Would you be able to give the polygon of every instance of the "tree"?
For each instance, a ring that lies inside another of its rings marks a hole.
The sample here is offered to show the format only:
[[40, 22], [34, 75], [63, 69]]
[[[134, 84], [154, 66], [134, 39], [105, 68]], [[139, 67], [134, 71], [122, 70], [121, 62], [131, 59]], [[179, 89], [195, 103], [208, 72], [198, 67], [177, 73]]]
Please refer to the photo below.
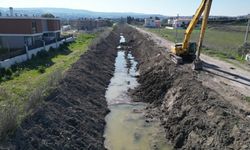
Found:
[[156, 20], [160, 20], [160, 18], [156, 16], [155, 19]]
[[42, 14], [41, 17], [48, 18], [55, 18], [55, 16], [53, 14], [49, 13], [44, 13], [46, 14]]
[[131, 24], [133, 20], [131, 16], [127, 16], [127, 23], [130, 24]]

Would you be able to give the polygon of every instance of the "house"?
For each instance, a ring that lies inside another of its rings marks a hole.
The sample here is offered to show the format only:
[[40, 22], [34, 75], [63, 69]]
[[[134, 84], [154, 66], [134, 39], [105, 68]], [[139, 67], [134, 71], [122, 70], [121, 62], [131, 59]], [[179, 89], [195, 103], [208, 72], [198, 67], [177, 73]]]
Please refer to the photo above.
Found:
[[8, 16], [4, 17], [0, 17], [0, 49], [6, 49], [10, 50], [21, 49], [25, 47], [26, 46], [31, 48], [33, 47], [37, 47], [42, 46], [43, 42], [48, 43], [54, 42], [58, 39], [60, 38], [60, 20], [57, 18], [52, 18], [30, 17], [17, 17]]
[[101, 19], [85, 18], [81, 18], [77, 19], [71, 20], [68, 21], [71, 26], [73, 29], [82, 30], [90, 31], [100, 27], [109, 27], [113, 25], [114, 24], [110, 21], [112, 20], [106, 19]]
[[191, 19], [187, 18], [177, 18], [179, 19], [174, 19], [172, 23], [174, 23], [171, 25], [175, 28], [187, 28], [187, 27], [191, 21]]
[[63, 25], [61, 28], [62, 33], [63, 32], [70, 31], [71, 29], [71, 25]]
[[156, 28], [160, 28], [161, 26], [161, 20], [155, 20], [155, 26]]
[[4, 16], [0, 16], [0, 68], [8, 68], [15, 64], [20, 63], [26, 61], [36, 55], [40, 51], [45, 50], [47, 51], [52, 48], [58, 48], [61, 44], [74, 41], [73, 37], [67, 37], [62, 38], [60, 32], [61, 32], [60, 27], [60, 19], [56, 18], [52, 18], [34, 17], [36, 16], [30, 17], [27, 15], [17, 15], [13, 16], [13, 8], [10, 8], [10, 14]]
[[159, 20], [154, 19], [156, 18], [149, 17], [151, 18], [146, 18], [145, 20], [144, 27], [153, 28], [160, 28], [161, 26], [161, 21]]

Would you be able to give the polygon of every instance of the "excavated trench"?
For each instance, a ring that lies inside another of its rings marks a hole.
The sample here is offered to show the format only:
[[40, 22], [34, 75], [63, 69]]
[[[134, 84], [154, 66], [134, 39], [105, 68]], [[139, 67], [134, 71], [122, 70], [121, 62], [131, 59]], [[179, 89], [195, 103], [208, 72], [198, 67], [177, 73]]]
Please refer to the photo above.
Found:
[[[137, 81], [138, 72], [136, 70], [137, 63], [131, 53], [132, 49], [124, 49], [123, 50], [124, 46], [118, 46], [120, 49], [117, 56], [115, 66], [115, 72], [110, 84], [106, 92], [106, 99], [108, 103], [111, 112], [107, 115], [106, 120], [106, 128], [104, 136], [106, 140], [105, 141], [105, 147], [110, 150], [151, 150], [155, 149], [160, 150], [166, 150], [170, 149], [166, 142], [163, 130], [160, 126], [159, 120], [154, 120], [146, 123], [145, 111], [146, 104], [141, 102], [133, 102], [132, 97], [130, 96], [128, 91], [134, 89], [139, 85]], [[125, 43], [125, 38], [121, 35], [121, 43]]]
[[[246, 112], [235, 107], [225, 100], [220, 94], [213, 90], [203, 86], [197, 79], [198, 73], [192, 71], [190, 65], [179, 66], [175, 66], [166, 56], [162, 49], [157, 46], [151, 39], [133, 28], [125, 25], [121, 25], [115, 27], [111, 33], [95, 45], [78, 60], [66, 74], [64, 78], [60, 83], [58, 88], [48, 96], [44, 104], [26, 118], [5, 144], [0, 143], [0, 148], [17, 149], [25, 150], [28, 149], [81, 149], [100, 150], [105, 149], [165, 149], [170, 147], [160, 147], [169, 141], [174, 149], [250, 149], [250, 120], [248, 116], [250, 112]], [[118, 52], [117, 48], [120, 38], [120, 32], [126, 37], [127, 45]]]

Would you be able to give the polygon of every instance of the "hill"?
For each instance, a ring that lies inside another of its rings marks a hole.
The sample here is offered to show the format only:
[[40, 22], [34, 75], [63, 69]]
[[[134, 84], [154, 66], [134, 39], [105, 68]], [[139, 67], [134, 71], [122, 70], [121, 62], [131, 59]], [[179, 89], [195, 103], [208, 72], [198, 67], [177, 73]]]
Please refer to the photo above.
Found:
[[[42, 14], [47, 13], [51, 13], [58, 17], [63, 18], [81, 18], [79, 17], [94, 18], [100, 17], [105, 18], [117, 18], [130, 16], [138, 18], [144, 18], [152, 16], [157, 16], [161, 18], [164, 18], [165, 16], [158, 14], [151, 14], [135, 13], [127, 12], [123, 13], [117, 12], [96, 12], [92, 11], [75, 9], [59, 8], [14, 8], [14, 14], [21, 15], [21, 14], [24, 15], [25, 14], [29, 16], [39, 16]], [[9, 14], [9, 9], [7, 8], [0, 8], [0, 12], [4, 15]]]

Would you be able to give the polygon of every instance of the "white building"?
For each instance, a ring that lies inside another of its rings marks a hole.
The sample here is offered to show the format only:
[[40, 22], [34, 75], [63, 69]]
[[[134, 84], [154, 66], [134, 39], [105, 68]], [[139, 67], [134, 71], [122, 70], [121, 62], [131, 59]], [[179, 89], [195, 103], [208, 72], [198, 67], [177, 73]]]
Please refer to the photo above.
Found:
[[159, 20], [154, 19], [156, 18], [146, 18], [145, 20], [144, 27], [155, 28], [160, 28], [161, 26], [161, 21]]
[[180, 19], [175, 19], [173, 22], [173, 27], [176, 28], [186, 28], [189, 24], [191, 21], [191, 19], [185, 18], [178, 18]]
[[145, 20], [144, 27], [155, 27], [155, 19], [151, 18], [146, 18]]
[[61, 27], [61, 31], [64, 32], [71, 30], [71, 25], [64, 25]]

